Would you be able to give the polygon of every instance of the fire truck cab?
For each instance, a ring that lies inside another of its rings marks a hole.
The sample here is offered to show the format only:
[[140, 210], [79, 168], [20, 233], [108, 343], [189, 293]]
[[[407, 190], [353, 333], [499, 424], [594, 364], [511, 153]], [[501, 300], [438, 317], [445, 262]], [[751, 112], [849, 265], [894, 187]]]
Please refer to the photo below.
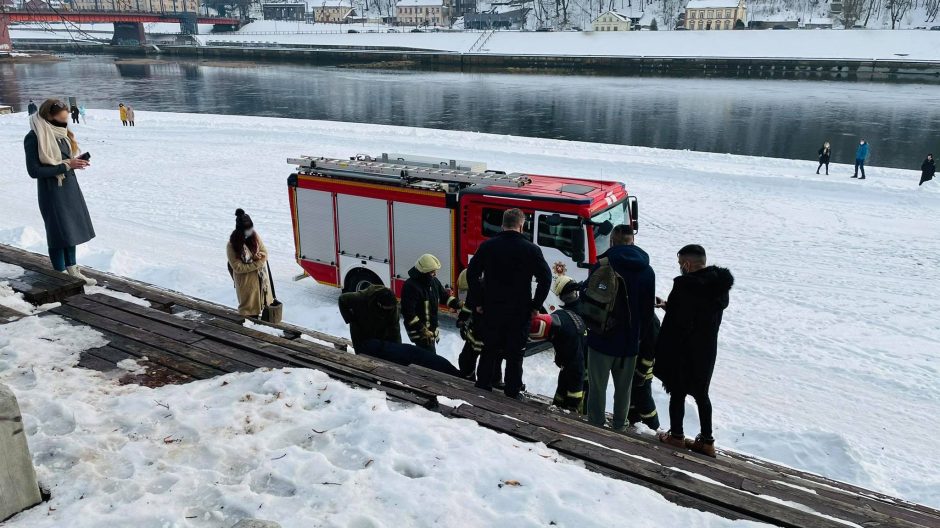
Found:
[[[386, 154], [379, 157], [364, 156], [342, 159], [304, 156], [287, 160], [298, 167], [288, 180], [297, 262], [317, 282], [355, 292], [376, 283], [390, 287], [397, 295], [418, 257], [426, 252], [436, 255], [443, 265], [437, 276], [446, 287], [456, 286], [457, 278], [481, 243], [500, 231], [503, 211], [518, 207], [526, 213], [525, 234], [540, 247], [554, 275], [566, 274], [582, 281], [589, 267], [609, 245], [609, 236], [615, 224], [630, 223], [637, 230], [638, 201], [627, 193], [623, 183], [486, 170], [484, 163]], [[544, 308], [549, 312], [556, 309], [559, 301], [551, 294]]]

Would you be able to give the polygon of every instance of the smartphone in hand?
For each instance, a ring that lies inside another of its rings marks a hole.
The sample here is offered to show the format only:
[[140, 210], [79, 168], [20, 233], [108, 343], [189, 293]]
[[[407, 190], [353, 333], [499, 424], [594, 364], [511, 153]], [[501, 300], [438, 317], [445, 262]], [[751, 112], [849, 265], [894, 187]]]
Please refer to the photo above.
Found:
[[79, 155], [77, 159], [86, 160], [84, 161], [89, 161], [91, 156], [89, 152], [82, 153], [84, 154]]

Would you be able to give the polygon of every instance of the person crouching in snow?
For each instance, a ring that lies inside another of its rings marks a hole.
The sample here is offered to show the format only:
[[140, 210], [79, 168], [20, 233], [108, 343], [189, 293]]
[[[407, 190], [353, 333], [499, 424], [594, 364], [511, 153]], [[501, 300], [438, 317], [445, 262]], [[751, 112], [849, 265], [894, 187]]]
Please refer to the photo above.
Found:
[[236, 223], [227, 246], [227, 255], [229, 271], [233, 279], [239, 305], [238, 310], [241, 315], [248, 317], [258, 317], [265, 306], [272, 304], [274, 300], [270, 280], [266, 266], [268, 257], [267, 249], [255, 230], [250, 216], [240, 208], [235, 211]]
[[[716, 457], [712, 427], [712, 408], [708, 392], [717, 356], [717, 339], [723, 312], [729, 303], [729, 292], [734, 282], [732, 274], [725, 268], [706, 265], [706, 252], [700, 245], [687, 245], [677, 253], [681, 275], [675, 278], [673, 288], [666, 303], [657, 298], [657, 306], [666, 311], [657, 345], [654, 375], [662, 381], [664, 389], [670, 394], [669, 412], [671, 431], [659, 434], [660, 441], [674, 447], [695, 451], [712, 457]], [[693, 440], [685, 438], [683, 428], [685, 401], [688, 394], [694, 398], [698, 408], [701, 433]]]
[[436, 353], [436, 344], [439, 340], [438, 315], [438, 306], [443, 304], [458, 311], [461, 307], [460, 301], [446, 290], [436, 276], [437, 271], [441, 269], [441, 261], [432, 254], [423, 254], [409, 271], [409, 277], [403, 285], [401, 295], [401, 311], [410, 340], [418, 347]]
[[431, 352], [412, 345], [402, 344], [399, 322], [399, 306], [394, 293], [387, 287], [380, 285], [372, 285], [361, 291], [346, 293], [339, 296], [339, 311], [345, 322], [350, 325], [350, 335], [356, 353], [390, 361], [406, 366], [415, 364], [450, 375], [459, 376], [459, 371], [448, 360]]
[[26, 166], [29, 176], [37, 180], [39, 208], [44, 221], [49, 256], [54, 269], [82, 280], [88, 285], [95, 285], [96, 281], [83, 275], [76, 264], [76, 246], [95, 238], [95, 233], [85, 201], [75, 173], [89, 166], [87, 159], [79, 157], [79, 146], [74, 135], [68, 128], [70, 113], [68, 105], [58, 100], [50, 99], [42, 103], [38, 111], [29, 117], [31, 130], [24, 139]]
[[563, 293], [559, 296], [564, 304], [561, 308], [550, 314], [538, 314], [531, 320], [529, 338], [533, 340], [547, 340], [552, 343], [555, 353], [554, 362], [560, 369], [553, 404], [560, 408], [579, 413], [584, 395], [585, 354], [587, 335], [587, 327], [583, 319], [574, 310], [579, 298], [579, 284], [565, 275], [556, 280], [556, 289]]
[[933, 179], [935, 172], [935, 164], [934, 159], [932, 154], [928, 154], [921, 167], [922, 172], [919, 184], [920, 187], [924, 183]]

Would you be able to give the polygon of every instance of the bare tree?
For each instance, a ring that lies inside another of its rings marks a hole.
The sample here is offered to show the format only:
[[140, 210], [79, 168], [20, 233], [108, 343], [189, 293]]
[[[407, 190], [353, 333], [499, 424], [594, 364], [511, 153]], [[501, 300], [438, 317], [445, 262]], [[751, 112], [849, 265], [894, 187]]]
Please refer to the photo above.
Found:
[[900, 21], [912, 6], [912, 0], [886, 0], [888, 12], [891, 20], [891, 29], [896, 29]]
[[864, 7], [867, 0], [843, 0], [842, 14], [843, 24], [846, 29], [850, 29], [854, 27], [857, 21], [861, 18]]
[[925, 0], [924, 5], [925, 9], [926, 21], [931, 22], [935, 21], [940, 11], [940, 0]]

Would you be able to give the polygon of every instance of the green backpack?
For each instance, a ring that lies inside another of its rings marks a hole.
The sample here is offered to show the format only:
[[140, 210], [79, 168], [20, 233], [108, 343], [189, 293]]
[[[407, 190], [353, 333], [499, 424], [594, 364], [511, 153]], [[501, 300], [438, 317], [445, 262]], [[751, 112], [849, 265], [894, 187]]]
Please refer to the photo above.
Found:
[[622, 278], [612, 267], [607, 258], [603, 258], [598, 261], [598, 266], [587, 280], [585, 289], [581, 298], [580, 313], [591, 332], [603, 335], [608, 333], [622, 323], [624, 308], [629, 311], [628, 296], [626, 288]]

